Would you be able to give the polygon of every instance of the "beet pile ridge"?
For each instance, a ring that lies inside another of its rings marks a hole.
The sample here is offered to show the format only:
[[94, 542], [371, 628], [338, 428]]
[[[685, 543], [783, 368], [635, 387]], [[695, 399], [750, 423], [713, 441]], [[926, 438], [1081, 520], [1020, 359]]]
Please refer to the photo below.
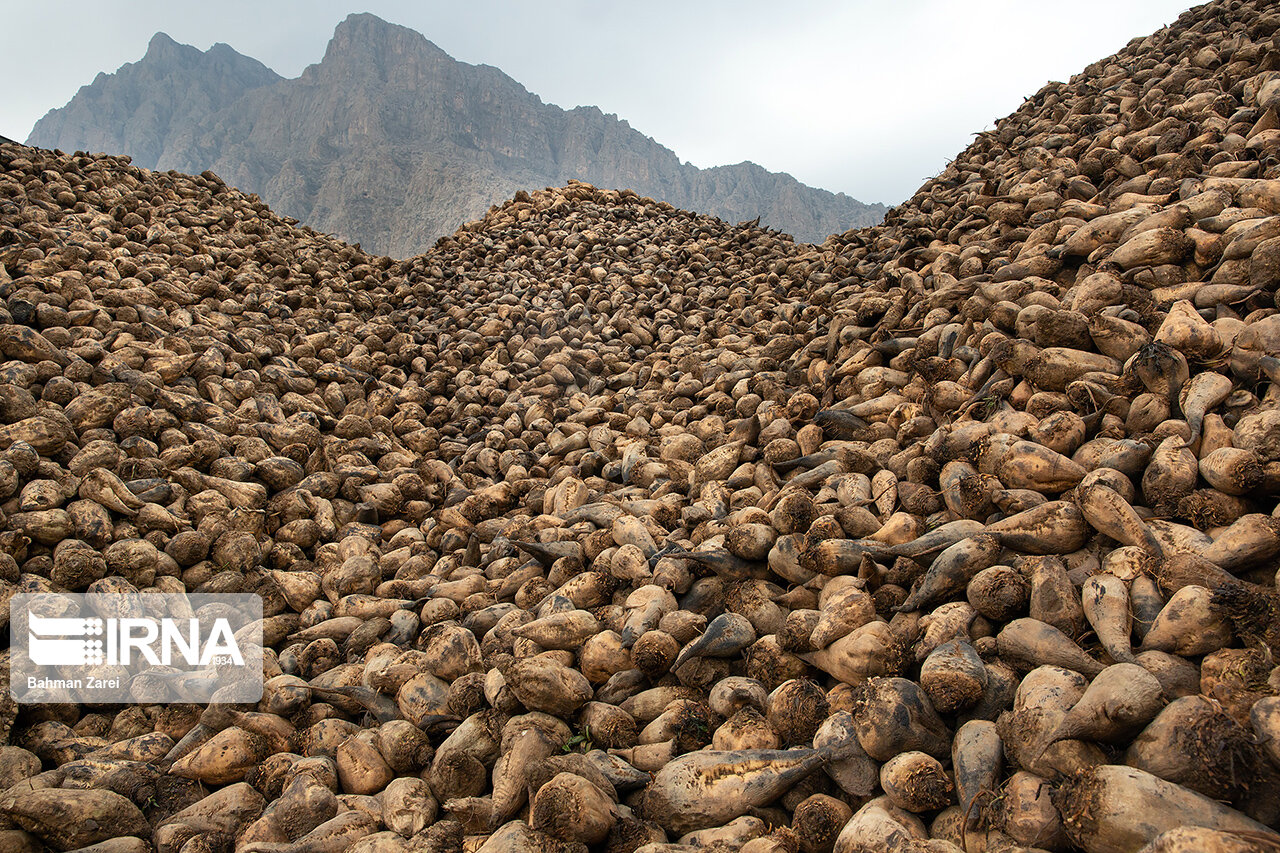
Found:
[[812, 245], [583, 184], [520, 195], [413, 260], [374, 257], [284, 219], [215, 178], [136, 170], [125, 158], [0, 147], [0, 590], [256, 592], [265, 600], [266, 692], [259, 705], [21, 706], [0, 698], [0, 847], [36, 851], [637, 851], [1230, 851], [1274, 848], [1280, 819], [1280, 605], [1276, 569], [1280, 548], [1280, 18], [1261, 3], [1213, 3], [1039, 94], [975, 142], [881, 225]]

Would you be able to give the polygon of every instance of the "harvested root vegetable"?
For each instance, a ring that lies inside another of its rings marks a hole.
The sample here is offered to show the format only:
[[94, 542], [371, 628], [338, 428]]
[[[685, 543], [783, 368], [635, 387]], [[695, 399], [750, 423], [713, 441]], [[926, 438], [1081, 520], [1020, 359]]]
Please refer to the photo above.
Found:
[[852, 587], [840, 593], [827, 597], [827, 588], [835, 585], [830, 583], [823, 589], [823, 597], [819, 602], [818, 618], [809, 635], [809, 646], [815, 650], [824, 649], [837, 640], [875, 619], [876, 613], [873, 598], [860, 588]]
[[542, 647], [550, 649], [576, 649], [587, 639], [599, 633], [599, 621], [587, 611], [573, 610], [567, 612], [555, 613], [514, 628], [511, 633], [515, 636], [532, 640]]
[[1262, 484], [1263, 470], [1255, 455], [1249, 451], [1224, 446], [1201, 457], [1199, 463], [1200, 474], [1208, 484], [1219, 491], [1229, 495], [1245, 495]]
[[1086, 618], [1111, 659], [1119, 663], [1134, 663], [1135, 659], [1131, 644], [1132, 624], [1128, 590], [1124, 582], [1112, 574], [1100, 573], [1089, 577], [1082, 587], [1082, 608]]
[[1255, 853], [1259, 850], [1266, 850], [1269, 839], [1263, 834], [1224, 831], [1200, 827], [1179, 827], [1161, 833], [1140, 849], [1137, 853]]
[[825, 694], [816, 684], [806, 679], [791, 679], [781, 684], [769, 695], [766, 719], [770, 727], [777, 733], [785, 745], [812, 744], [816, 731], [829, 716], [829, 707]]
[[1106, 667], [1085, 654], [1072, 640], [1055, 627], [1030, 617], [1011, 621], [996, 637], [999, 650], [1004, 659], [1024, 665], [1028, 669], [1044, 665], [1059, 666], [1093, 676], [1102, 671]]
[[1130, 609], [1133, 616], [1133, 634], [1140, 639], [1145, 639], [1156, 619], [1162, 611], [1166, 602], [1154, 578], [1144, 575], [1138, 575], [1129, 584]]
[[[535, 830], [523, 821], [511, 821], [488, 837], [478, 849], [476, 853], [504, 853], [509, 850], [518, 853], [540, 853], [562, 849], [564, 843]], [[446, 836], [445, 841], [453, 841], [460, 845], [462, 840], [460, 832], [454, 837]], [[451, 849], [442, 845], [441, 849]]]
[[853, 717], [858, 741], [868, 756], [883, 762], [902, 752], [917, 750], [936, 757], [949, 755], [951, 734], [946, 724], [933, 708], [926, 695], [915, 683], [903, 678], [872, 678], [859, 688], [853, 713]]
[[1178, 698], [1162, 710], [1133, 741], [1125, 753], [1125, 763], [1215, 799], [1231, 799], [1259, 779], [1261, 755], [1250, 732], [1213, 701], [1197, 695]]
[[714, 845], [722, 845], [739, 846], [761, 837], [768, 831], [768, 825], [757, 817], [744, 816], [735, 819], [721, 827], [693, 831], [682, 836], [677, 843], [695, 848]]
[[1163, 548], [1144, 522], [1125, 498], [1103, 483], [1095, 483], [1084, 487], [1078, 493], [1077, 499], [1085, 519], [1098, 531], [1124, 544], [1140, 547], [1155, 557], [1163, 556]]
[[913, 842], [921, 842], [928, 838], [928, 832], [923, 822], [917, 816], [896, 807], [887, 797], [879, 797], [864, 804], [844, 826], [835, 842], [834, 853], [866, 853], [886, 849], [908, 849]]
[[978, 572], [993, 565], [1000, 552], [1001, 546], [995, 538], [988, 536], [976, 536], [959, 542], [946, 549], [935, 558], [928, 571], [906, 601], [896, 609], [901, 612], [917, 610], [936, 599], [953, 595], [966, 587]]
[[1023, 572], [1030, 575], [1031, 588], [1029, 603], [1029, 613], [1032, 619], [1036, 619], [1059, 630], [1068, 637], [1074, 637], [1082, 630], [1085, 620], [1078, 592], [1068, 576], [1065, 564], [1058, 557], [1036, 557], [1027, 559], [1020, 565]]
[[939, 760], [921, 752], [904, 752], [893, 757], [882, 766], [880, 776], [881, 786], [888, 798], [898, 807], [913, 813], [937, 811], [950, 804], [954, 798], [954, 785]]
[[1227, 571], [1237, 572], [1241, 569], [1251, 567], [1280, 553], [1280, 521], [1272, 517], [1259, 514], [1250, 514], [1242, 517], [1225, 530], [1218, 534], [1209, 547], [1201, 553], [1204, 557]]
[[1164, 704], [1163, 689], [1156, 678], [1137, 664], [1120, 663], [1106, 668], [1093, 679], [1078, 701], [1073, 705], [1049, 739], [1049, 743], [1064, 739], [1083, 739], [1110, 742], [1128, 739], [1157, 715]]
[[413, 838], [435, 822], [438, 806], [424, 780], [401, 776], [388, 784], [382, 794], [383, 822], [389, 829], [404, 838]]
[[211, 784], [224, 784], [243, 780], [248, 772], [259, 764], [268, 753], [268, 745], [263, 737], [233, 726], [218, 733], [197, 749], [175, 762], [170, 769], [171, 773]]
[[1265, 838], [1280, 842], [1280, 836], [1244, 815], [1209, 798], [1135, 768], [1115, 765], [1101, 765], [1072, 778], [1059, 788], [1053, 797], [1071, 841], [1090, 853], [1120, 853], [1138, 849], [1162, 833], [1179, 827], [1190, 826], [1233, 832], [1259, 833]]
[[715, 730], [712, 736], [712, 747], [717, 750], [777, 749], [783, 746], [782, 741], [777, 732], [762, 714], [753, 708], [747, 707], [737, 711]]
[[977, 826], [982, 812], [974, 813], [975, 806], [980, 809], [979, 798], [990, 795], [994, 790], [1003, 766], [1003, 745], [994, 723], [984, 720], [974, 720], [966, 723], [957, 730], [952, 746], [951, 756], [956, 793], [963, 813], [965, 826]]
[[512, 817], [524, 803], [526, 798], [528, 777], [535, 764], [549, 758], [558, 748], [552, 735], [538, 726], [529, 726], [507, 738], [504, 733], [504, 748], [494, 767], [492, 774], [491, 816], [489, 822], [489, 829], [494, 830]]
[[891, 674], [901, 667], [905, 653], [900, 637], [894, 633], [890, 624], [882, 620], [876, 620], [858, 628], [825, 648], [803, 655], [802, 659], [824, 672], [846, 683], [857, 683], [871, 677]]
[[581, 673], [547, 658], [529, 658], [515, 663], [506, 675], [506, 681], [515, 696], [528, 708], [553, 714], [567, 715], [578, 709], [591, 698], [592, 693], [589, 683]]
[[1008, 517], [987, 526], [985, 532], [995, 537], [1001, 545], [1027, 554], [1046, 555], [1070, 552], [1082, 547], [1088, 535], [1088, 526], [1076, 504], [1069, 501], [1052, 501]]
[[533, 828], [565, 841], [577, 841], [588, 845], [600, 842], [607, 836], [614, 822], [613, 802], [604, 792], [583, 777], [569, 773], [561, 773], [540, 787], [533, 802], [530, 815]]
[[757, 636], [754, 628], [746, 617], [731, 612], [722, 614], [710, 622], [701, 636], [684, 647], [675, 660], [672, 668], [678, 668], [688, 659], [698, 657], [727, 657], [735, 655], [743, 649], [755, 642]]
[[1154, 651], [1146, 651], [1135, 656], [1135, 662], [1152, 674], [1160, 682], [1167, 700], [1171, 701], [1175, 698], [1199, 693], [1200, 677], [1199, 668], [1194, 664], [1182, 658], [1162, 652]]
[[11, 790], [0, 801], [0, 807], [7, 816], [25, 830], [60, 849], [69, 850], [124, 836], [149, 836], [150, 830], [142, 813], [132, 801], [112, 791], [100, 789], [74, 790], [43, 788], [45, 789]]
[[824, 749], [716, 751], [701, 750], [684, 755], [671, 761], [659, 770], [645, 792], [644, 814], [670, 831], [682, 834], [697, 829], [722, 825], [754, 808], [771, 803], [797, 782], [832, 760], [838, 760], [849, 747]]
[[997, 822], [1006, 834], [1019, 844], [1050, 850], [1060, 850], [1066, 848], [1068, 842], [1059, 813], [1051, 801], [1052, 786], [1047, 780], [1025, 771], [1019, 771], [1010, 777], [1003, 793], [1001, 804], [1001, 814]]
[[966, 599], [979, 614], [992, 621], [1005, 622], [1025, 612], [1029, 599], [1029, 583], [1022, 573], [1008, 566], [993, 566], [977, 573], [966, 588]]
[[1212, 592], [1203, 586], [1189, 585], [1177, 590], [1156, 618], [1143, 640], [1142, 648], [1168, 652], [1185, 657], [1200, 655], [1223, 648], [1231, 641], [1233, 627], [1226, 618], [1212, 607]]
[[1265, 697], [1253, 704], [1251, 711], [1251, 723], [1259, 744], [1276, 768], [1280, 768], [1280, 697]]
[[981, 698], [987, 686], [988, 677], [984, 663], [972, 646], [960, 640], [952, 640], [940, 646], [929, 654], [921, 666], [919, 682], [936, 710], [943, 714], [952, 714], [972, 706]]
[[802, 852], [807, 853], [831, 853], [839, 833], [852, 816], [853, 810], [849, 805], [840, 799], [822, 794], [814, 794], [804, 800], [796, 806], [793, 813], [792, 828], [798, 837]]
[[878, 778], [876, 762], [868, 756], [857, 741], [855, 723], [850, 711], [839, 711], [830, 715], [816, 733], [813, 742], [815, 748], [836, 750], [834, 756], [824, 767], [826, 774], [849, 796], [859, 798], [869, 796], [875, 788]]
[[1076, 772], [1102, 762], [1105, 758], [1098, 747], [1081, 741], [1055, 739], [1054, 735], [1073, 706], [1080, 700], [1088, 686], [1087, 680], [1078, 673], [1058, 667], [1043, 666], [1030, 671], [1018, 686], [1012, 711], [1001, 714], [996, 723], [996, 732], [1012, 763], [1045, 778], [1054, 778]]

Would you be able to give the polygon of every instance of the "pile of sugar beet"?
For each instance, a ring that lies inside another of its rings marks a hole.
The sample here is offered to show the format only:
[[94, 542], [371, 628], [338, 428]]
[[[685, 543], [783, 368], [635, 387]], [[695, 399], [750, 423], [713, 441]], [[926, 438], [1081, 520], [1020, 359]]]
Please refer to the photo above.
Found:
[[255, 592], [263, 598], [264, 694], [259, 704], [155, 705], [0, 704], [0, 850], [193, 853], [838, 851], [1263, 851], [1280, 849], [1280, 309], [1280, 16], [1263, 3], [1213, 3], [1029, 99], [879, 225], [813, 245], [586, 184], [522, 194], [410, 261], [375, 257], [285, 219], [214, 177], [138, 170], [125, 158], [0, 145], [0, 602], [20, 592]]

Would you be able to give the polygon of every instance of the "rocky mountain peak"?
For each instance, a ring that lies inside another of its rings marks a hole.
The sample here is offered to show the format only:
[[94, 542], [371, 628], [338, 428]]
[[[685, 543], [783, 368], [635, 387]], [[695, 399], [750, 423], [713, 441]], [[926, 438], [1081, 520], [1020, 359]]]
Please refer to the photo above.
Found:
[[321, 67], [346, 73], [377, 73], [384, 77], [391, 71], [399, 67], [426, 62], [453, 62], [444, 51], [414, 30], [388, 22], [370, 13], [351, 14], [338, 25], [327, 46]]
[[360, 12], [339, 23], [321, 60], [295, 80], [283, 80], [261, 64], [222, 44], [203, 52], [157, 32], [143, 59], [95, 80], [62, 109], [52, 111], [35, 127], [28, 143], [45, 147], [126, 153], [140, 166], [198, 173], [210, 168], [235, 186], [257, 193], [279, 211], [371, 249], [401, 257], [417, 253], [517, 191], [565, 184], [570, 178], [627, 190], [736, 222], [755, 219], [809, 241], [880, 220], [886, 209], [806, 186], [789, 176], [746, 163], [701, 170], [681, 161], [675, 153], [615, 116], [592, 106], [567, 110], [548, 104], [496, 67], [459, 62], [415, 30]]
[[158, 62], [170, 61], [179, 57], [184, 50], [188, 52], [198, 52], [194, 47], [182, 45], [172, 39], [167, 33], [157, 32], [151, 37], [143, 61]]
[[161, 31], [151, 38], [145, 55], [138, 62], [126, 64], [113, 73], [99, 74], [91, 84], [83, 87], [65, 107], [49, 111], [34, 127], [27, 143], [44, 147], [130, 154], [140, 165], [152, 168], [169, 158], [174, 145], [188, 146], [188, 131], [202, 119], [229, 106], [250, 90], [282, 79], [263, 63], [239, 53], [223, 43], [204, 51], [177, 42]]
[[332, 53], [336, 51], [390, 46], [398, 43], [417, 45], [433, 45], [420, 33], [407, 27], [390, 22], [370, 13], [352, 13], [337, 25], [328, 45], [327, 52]]

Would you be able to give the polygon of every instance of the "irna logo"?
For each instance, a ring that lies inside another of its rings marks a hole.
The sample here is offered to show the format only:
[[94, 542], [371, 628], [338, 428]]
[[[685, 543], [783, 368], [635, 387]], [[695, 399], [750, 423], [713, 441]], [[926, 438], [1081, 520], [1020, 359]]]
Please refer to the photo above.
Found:
[[213, 702], [258, 702], [262, 692], [262, 600], [254, 594], [49, 594], [18, 594], [10, 600], [10, 692], [19, 702], [144, 703]]
[[171, 666], [177, 658], [189, 666], [206, 666], [212, 663], [233, 663], [242, 667], [245, 661], [226, 618], [216, 618], [204, 638], [200, 619], [148, 618], [74, 618], [42, 617], [32, 613], [29, 618], [28, 654], [34, 664], [49, 666], [104, 664], [130, 666], [136, 655], [152, 665]]

